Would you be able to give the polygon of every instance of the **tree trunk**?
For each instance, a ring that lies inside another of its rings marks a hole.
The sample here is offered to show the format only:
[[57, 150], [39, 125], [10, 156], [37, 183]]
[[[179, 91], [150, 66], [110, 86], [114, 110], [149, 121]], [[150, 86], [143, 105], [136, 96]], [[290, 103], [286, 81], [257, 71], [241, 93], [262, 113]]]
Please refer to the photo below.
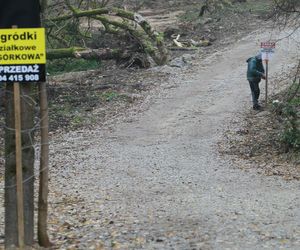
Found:
[[0, 86], [0, 105], [1, 109], [3, 107], [5, 107], [5, 86], [6, 85], [2, 84]]
[[[24, 199], [25, 243], [27, 245], [32, 245], [34, 236], [34, 189], [33, 185], [34, 181], [34, 157], [33, 138], [34, 116], [34, 107], [35, 105], [31, 96], [32, 94], [32, 83], [21, 84], [21, 124], [22, 132], [21, 136], [22, 140], [22, 156], [23, 178], [23, 183]], [[6, 88], [6, 117], [5, 140], [5, 247], [18, 246], [17, 208], [16, 193], [16, 147], [15, 142], [13, 92], [13, 84], [7, 83]]]
[[48, 235], [47, 231], [48, 225], [47, 221], [48, 213], [48, 179], [49, 157], [49, 145], [48, 132], [49, 128], [48, 109], [47, 95], [46, 84], [45, 82], [41, 82], [39, 86], [40, 106], [40, 115], [41, 123], [40, 121], [41, 131], [41, 145], [40, 168], [39, 188], [38, 211], [38, 239], [39, 245], [47, 248], [51, 246]]
[[117, 49], [108, 49], [110, 48], [102, 49], [89, 49], [74, 47], [71, 48], [53, 49], [47, 51], [47, 57], [50, 61], [51, 59], [72, 58], [82, 58], [88, 60], [96, 59], [100, 60], [119, 59], [130, 57], [130, 55], [128, 51], [124, 51]]

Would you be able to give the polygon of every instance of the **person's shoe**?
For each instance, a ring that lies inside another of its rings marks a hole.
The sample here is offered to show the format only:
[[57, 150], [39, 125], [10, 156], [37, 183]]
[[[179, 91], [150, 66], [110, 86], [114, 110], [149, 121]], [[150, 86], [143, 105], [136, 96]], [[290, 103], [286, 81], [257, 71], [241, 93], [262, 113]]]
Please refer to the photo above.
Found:
[[253, 107], [254, 110], [262, 110], [263, 109], [262, 106], [258, 105], [260, 104], [255, 104]]

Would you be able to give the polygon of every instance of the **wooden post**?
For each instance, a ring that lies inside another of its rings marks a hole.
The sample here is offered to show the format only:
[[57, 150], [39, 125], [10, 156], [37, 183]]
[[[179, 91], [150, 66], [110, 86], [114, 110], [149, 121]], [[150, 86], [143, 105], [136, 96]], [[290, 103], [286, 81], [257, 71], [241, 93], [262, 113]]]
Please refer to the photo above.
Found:
[[21, 117], [20, 94], [20, 85], [17, 81], [15, 84], [14, 82], [14, 100], [15, 122], [15, 130], [16, 152], [16, 178], [17, 200], [17, 213], [18, 219], [17, 217], [18, 225], [18, 240], [19, 248], [24, 248], [24, 204], [23, 183], [22, 160], [22, 154], [21, 131]]
[[[17, 216], [18, 226], [17, 224], [18, 232], [18, 239], [19, 249], [23, 249], [25, 245], [24, 226], [24, 201], [23, 184], [23, 180], [22, 157], [22, 151], [21, 118], [21, 113], [20, 90], [20, 83], [15, 81], [14, 86], [14, 101], [15, 123], [15, 133], [16, 155], [16, 179], [17, 201]], [[12, 28], [19, 28], [15, 25], [13, 25]]]
[[265, 88], [265, 105], [267, 108], [268, 104], [268, 58], [266, 61], [266, 73]]

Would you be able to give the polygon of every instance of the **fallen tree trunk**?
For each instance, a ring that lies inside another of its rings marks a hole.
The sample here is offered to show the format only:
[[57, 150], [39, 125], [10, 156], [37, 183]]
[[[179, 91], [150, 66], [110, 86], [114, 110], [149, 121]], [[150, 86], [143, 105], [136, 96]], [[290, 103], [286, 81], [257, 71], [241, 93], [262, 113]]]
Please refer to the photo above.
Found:
[[142, 16], [140, 14], [118, 9], [116, 13], [117, 16], [123, 17], [133, 21], [140, 25], [140, 26], [152, 41], [153, 41], [159, 52], [159, 57], [153, 58], [154, 59], [156, 63], [160, 65], [165, 63], [167, 61], [168, 55], [168, 51], [164, 43], [163, 35], [160, 33], [154, 30], [148, 21]]
[[143, 53], [133, 52], [129, 50], [108, 49], [89, 49], [73, 47], [74, 48], [53, 49], [47, 51], [47, 58], [51, 60], [51, 59], [74, 58], [81, 58], [87, 60], [115, 60], [121, 63], [125, 67], [129, 67], [133, 65], [138, 65], [139, 67], [146, 68], [150, 67], [150, 63], [147, 56]]
[[165, 54], [160, 54], [158, 50], [147, 37], [147, 36], [140, 31], [131, 27], [125, 23], [118, 22], [107, 18], [102, 16], [98, 16], [94, 18], [96, 19], [107, 25], [113, 25], [114, 27], [118, 27], [129, 32], [132, 36], [138, 40], [138, 42], [142, 48], [145, 53], [152, 57], [156, 64], [161, 65], [163, 65], [167, 60], [167, 55]]
[[[61, 38], [58, 32], [62, 32], [64, 25], [68, 26], [67, 22], [73, 19], [77, 20], [84, 17], [91, 19], [97, 20], [103, 25], [106, 30], [106, 32], [118, 35], [129, 33], [137, 41], [135, 42], [141, 49], [134, 49], [131, 53], [144, 51], [144, 53], [150, 55], [157, 65], [162, 65], [166, 63], [168, 58], [168, 50], [165, 45], [162, 33], [155, 31], [147, 20], [143, 18], [140, 14], [117, 8], [99, 8], [87, 10], [81, 10], [72, 6], [69, 0], [64, 0], [67, 7], [71, 12], [70, 14], [66, 14], [55, 18], [50, 18], [46, 20], [46, 26], [58, 31], [55, 36]], [[100, 50], [90, 52], [85, 55], [89, 58], [112, 59], [122, 56], [125, 53], [118, 50], [110, 49], [98, 49]], [[68, 57], [73, 57], [70, 55], [76, 55], [73, 47], [68, 49], [65, 49], [53, 51], [49, 51], [49, 59]], [[80, 52], [82, 59], [84, 53]], [[77, 52], [80, 49], [76, 49]]]
[[96, 59], [100, 60], [104, 60], [115, 59], [130, 57], [127, 51], [105, 48], [107, 49], [89, 49], [76, 47], [72, 47], [70, 48], [52, 49], [47, 51], [47, 59], [51, 59], [72, 58], [82, 58], [88, 60]]

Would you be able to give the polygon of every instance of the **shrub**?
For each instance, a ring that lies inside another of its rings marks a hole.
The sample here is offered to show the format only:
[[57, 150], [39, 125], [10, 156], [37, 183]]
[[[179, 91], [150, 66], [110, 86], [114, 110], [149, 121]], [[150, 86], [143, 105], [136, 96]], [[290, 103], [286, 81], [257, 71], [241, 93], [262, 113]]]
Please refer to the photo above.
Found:
[[282, 139], [285, 144], [290, 148], [296, 149], [300, 150], [300, 123], [299, 104], [300, 98], [296, 98], [284, 106], [282, 110], [284, 118], [284, 130], [282, 134]]

